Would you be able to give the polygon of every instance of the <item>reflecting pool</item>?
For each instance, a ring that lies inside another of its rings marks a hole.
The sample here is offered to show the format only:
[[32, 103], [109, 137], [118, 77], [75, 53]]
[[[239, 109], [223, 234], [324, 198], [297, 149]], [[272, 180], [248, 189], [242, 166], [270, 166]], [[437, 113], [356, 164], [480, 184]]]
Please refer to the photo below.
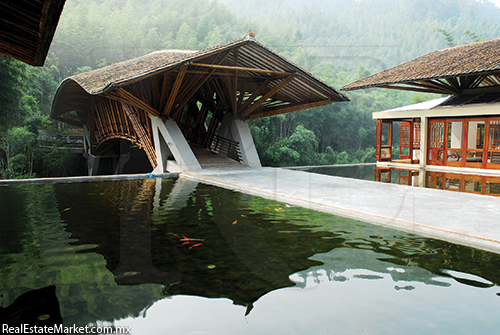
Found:
[[186, 180], [137, 179], [79, 183], [0, 186], [0, 323], [14, 326], [24, 323], [42, 325], [130, 327], [133, 334], [469, 334], [492, 334], [500, 327], [500, 255], [476, 249], [419, 236]]

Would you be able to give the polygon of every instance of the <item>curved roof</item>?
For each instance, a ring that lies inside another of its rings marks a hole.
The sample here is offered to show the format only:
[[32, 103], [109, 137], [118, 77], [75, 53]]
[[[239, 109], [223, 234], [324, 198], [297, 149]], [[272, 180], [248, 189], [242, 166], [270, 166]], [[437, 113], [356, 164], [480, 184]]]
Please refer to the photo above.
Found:
[[388, 69], [345, 85], [340, 89], [346, 91], [376, 87], [400, 89], [445, 94], [461, 94], [462, 90], [485, 86], [495, 86], [500, 85], [500, 38], [491, 40], [438, 50]]
[[15, 58], [24, 62], [30, 65], [39, 66], [43, 65], [51, 43], [62, 11], [66, 0], [0, 0], [0, 54]]
[[[259, 101], [259, 106], [249, 109], [250, 103], [245, 104], [247, 111], [238, 116], [245, 118], [254, 118], [292, 111], [327, 104], [338, 101], [349, 101], [346, 96], [298, 66], [246, 35], [246, 36], [202, 51], [184, 50], [167, 50], [159, 51], [66, 78], [59, 86], [53, 103], [51, 116], [56, 119], [64, 119], [64, 115], [72, 111], [73, 100], [88, 98], [92, 96], [109, 94], [120, 88], [127, 88], [132, 84], [152, 78], [158, 78], [165, 73], [178, 74], [185, 65], [186, 78], [180, 82], [179, 91], [196, 89], [189, 83], [200, 75], [221, 81], [236, 80], [234, 92], [226, 91], [227, 95], [243, 103], [251, 96], [255, 101], [259, 97], [266, 97], [265, 101]], [[162, 116], [162, 111], [155, 112], [150, 109], [151, 113]], [[182, 103], [184, 101], [176, 101], [175, 104]], [[243, 96], [242, 100], [236, 97]]]

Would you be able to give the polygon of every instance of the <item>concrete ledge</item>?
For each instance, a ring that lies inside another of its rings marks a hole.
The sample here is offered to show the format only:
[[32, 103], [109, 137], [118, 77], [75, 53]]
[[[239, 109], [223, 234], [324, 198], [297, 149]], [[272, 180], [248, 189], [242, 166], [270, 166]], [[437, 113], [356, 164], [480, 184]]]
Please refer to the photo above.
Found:
[[229, 189], [332, 214], [413, 233], [454, 243], [500, 253], [500, 227], [496, 224], [500, 215], [499, 199], [495, 197], [405, 186], [322, 175], [281, 169], [263, 168], [244, 171], [219, 170], [190, 172], [181, 173], [180, 177]]
[[57, 183], [63, 183], [86, 182], [108, 180], [136, 179], [159, 178], [165, 179], [178, 178], [180, 174], [176, 173], [163, 173], [159, 174], [138, 174], [116, 175], [90, 176], [67, 177], [51, 178], [42, 178], [20, 179], [8, 179], [0, 180], [0, 186], [27, 184]]

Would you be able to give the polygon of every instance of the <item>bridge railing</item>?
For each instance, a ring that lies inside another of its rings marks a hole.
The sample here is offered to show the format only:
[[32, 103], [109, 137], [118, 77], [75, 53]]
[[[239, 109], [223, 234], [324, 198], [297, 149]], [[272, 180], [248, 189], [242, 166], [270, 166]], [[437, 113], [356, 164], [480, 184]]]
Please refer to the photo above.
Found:
[[219, 154], [223, 154], [239, 162], [243, 161], [242, 160], [242, 156], [239, 147], [239, 143], [223, 137], [214, 134], [213, 140], [210, 146], [210, 150], [215, 153]]
[[68, 149], [77, 152], [83, 152], [84, 148], [84, 135], [41, 135], [39, 138], [39, 146], [44, 150], [49, 150], [54, 147], [57, 147], [61, 149]]

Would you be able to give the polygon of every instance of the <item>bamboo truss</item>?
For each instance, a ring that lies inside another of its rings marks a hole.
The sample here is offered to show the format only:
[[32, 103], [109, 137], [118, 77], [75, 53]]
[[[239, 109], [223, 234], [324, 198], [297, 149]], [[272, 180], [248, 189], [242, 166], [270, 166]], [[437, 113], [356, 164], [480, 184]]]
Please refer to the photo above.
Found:
[[[61, 84], [53, 104], [52, 117], [67, 122], [88, 124], [93, 136], [93, 151], [105, 141], [114, 138], [129, 140], [144, 149], [153, 167], [157, 165], [150, 120], [149, 116], [174, 118], [187, 140], [209, 147], [225, 114], [229, 113], [236, 119], [253, 119], [349, 100], [333, 88], [251, 39], [244, 38], [224, 45], [193, 54], [184, 53], [170, 66], [164, 66], [160, 71], [155, 63], [148, 69], [135, 70], [141, 75], [134, 76], [124, 70], [147, 62], [147, 54], [138, 63], [131, 60], [107, 69], [99, 69], [69, 78]], [[90, 99], [94, 103], [77, 107], [69, 101], [76, 98], [81, 100]], [[115, 71], [117, 80], [106, 82], [101, 79], [111, 77], [108, 71]], [[154, 53], [150, 56], [156, 63], [162, 54]]]

